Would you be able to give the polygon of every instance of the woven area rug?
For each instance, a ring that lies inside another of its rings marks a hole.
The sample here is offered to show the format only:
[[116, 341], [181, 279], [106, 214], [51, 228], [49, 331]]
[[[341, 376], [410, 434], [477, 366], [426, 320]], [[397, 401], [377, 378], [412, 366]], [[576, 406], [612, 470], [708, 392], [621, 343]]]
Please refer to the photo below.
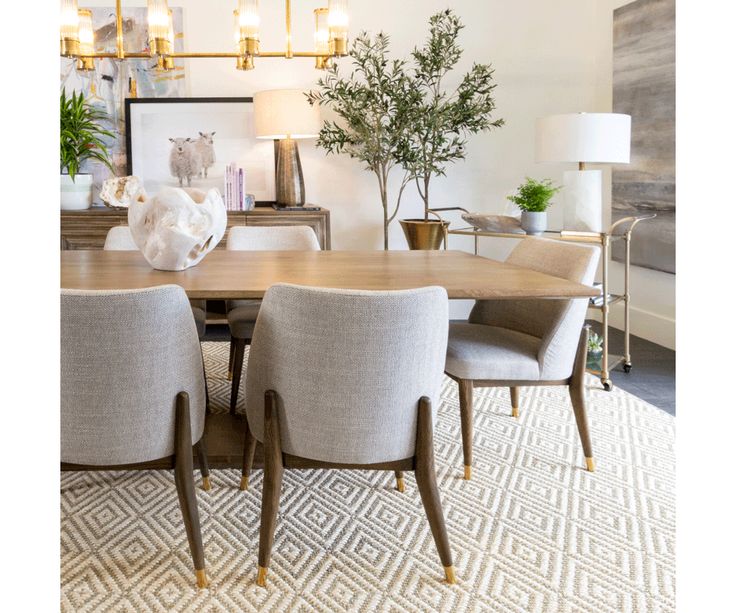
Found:
[[[414, 611], [582, 612], [675, 611], [675, 485], [674, 418], [620, 389], [606, 393], [591, 376], [586, 394], [598, 472], [587, 474], [568, 397], [564, 388], [529, 388], [522, 390], [520, 419], [511, 418], [508, 390], [477, 390], [475, 402], [475, 463], [472, 481], [463, 481], [457, 389], [449, 379], [445, 381], [435, 437], [438, 478], [459, 584], [447, 586], [412, 475], [407, 475], [406, 493], [396, 492], [392, 473], [349, 471], [286, 471], [267, 589], [255, 586], [262, 470], [253, 471], [250, 492], [239, 492], [239, 471], [214, 470], [211, 492], [197, 491], [211, 589], [197, 591], [171, 471], [62, 473], [61, 481], [61, 607], [63, 611]], [[225, 411], [229, 394], [226, 378], [228, 344], [205, 343], [205, 360], [214, 410]]]

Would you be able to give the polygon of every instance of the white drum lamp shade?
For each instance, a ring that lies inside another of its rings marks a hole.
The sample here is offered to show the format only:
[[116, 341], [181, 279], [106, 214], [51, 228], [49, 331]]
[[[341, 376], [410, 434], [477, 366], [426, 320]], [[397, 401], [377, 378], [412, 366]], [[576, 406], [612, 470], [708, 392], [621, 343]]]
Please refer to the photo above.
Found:
[[318, 107], [310, 105], [303, 91], [299, 90], [270, 90], [254, 93], [254, 118], [256, 138], [279, 140], [276, 164], [276, 202], [278, 207], [303, 207], [306, 201], [305, 196], [304, 179], [296, 139], [317, 138], [322, 125]]
[[537, 120], [536, 129], [536, 162], [630, 163], [631, 116], [613, 113], [573, 113], [548, 116]]
[[297, 139], [316, 138], [321, 128], [320, 114], [317, 106], [311, 106], [302, 90], [270, 90], [254, 93], [254, 112], [256, 137], [264, 139]]
[[630, 163], [631, 119], [630, 115], [611, 113], [573, 113], [548, 116], [537, 120], [536, 129], [536, 148], [535, 157], [537, 162], [566, 162], [579, 164], [579, 171], [565, 171], [563, 178], [563, 225], [565, 230], [596, 232], [602, 232], [602, 172], [598, 170], [584, 170], [584, 163]]

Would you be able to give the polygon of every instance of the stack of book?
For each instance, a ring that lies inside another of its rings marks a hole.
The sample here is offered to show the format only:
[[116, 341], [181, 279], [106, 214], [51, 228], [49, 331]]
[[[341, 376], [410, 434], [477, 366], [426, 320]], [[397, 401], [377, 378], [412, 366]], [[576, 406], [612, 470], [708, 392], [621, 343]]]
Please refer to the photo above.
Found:
[[223, 192], [226, 209], [230, 211], [244, 211], [251, 210], [255, 205], [255, 199], [253, 195], [246, 193], [246, 174], [244, 169], [239, 167], [234, 162], [226, 166]]

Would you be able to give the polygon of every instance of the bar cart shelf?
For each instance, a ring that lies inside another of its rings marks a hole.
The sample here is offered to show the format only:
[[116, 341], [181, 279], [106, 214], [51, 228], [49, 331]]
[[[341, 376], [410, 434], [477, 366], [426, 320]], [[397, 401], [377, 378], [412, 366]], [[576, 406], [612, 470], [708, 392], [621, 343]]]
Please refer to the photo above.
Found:
[[[610, 377], [610, 372], [621, 363], [625, 373], [630, 372], [633, 366], [630, 351], [630, 307], [631, 297], [630, 288], [631, 246], [632, 234], [636, 225], [642, 221], [654, 218], [655, 214], [621, 218], [613, 223], [606, 232], [546, 231], [543, 236], [551, 239], [600, 245], [602, 252], [602, 281], [595, 284], [601, 291], [601, 296], [590, 299], [589, 308], [601, 311], [603, 347], [599, 365], [588, 362], [588, 371], [598, 376], [604, 389], [609, 392], [613, 387]], [[620, 356], [609, 356], [609, 321], [610, 307], [618, 303], [624, 303], [624, 354]], [[624, 285], [622, 293], [618, 294], [610, 292], [609, 270], [611, 250], [611, 244], [616, 241], [624, 241]], [[474, 237], [474, 254], [478, 254], [479, 239], [484, 237], [521, 239], [528, 238], [527, 234], [485, 231], [471, 226], [452, 229], [448, 225], [444, 239], [444, 248], [447, 249], [449, 235]], [[469, 212], [461, 206], [429, 209], [435, 216], [444, 221], [438, 213], [448, 211]]]

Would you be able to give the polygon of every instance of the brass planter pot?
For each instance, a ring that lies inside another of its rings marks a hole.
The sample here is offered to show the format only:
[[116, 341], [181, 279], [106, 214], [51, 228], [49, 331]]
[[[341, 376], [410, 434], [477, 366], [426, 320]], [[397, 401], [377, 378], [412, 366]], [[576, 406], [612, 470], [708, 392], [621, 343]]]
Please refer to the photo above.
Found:
[[447, 221], [416, 219], [399, 220], [408, 244], [411, 250], [436, 250], [440, 248], [445, 237], [450, 222]]

